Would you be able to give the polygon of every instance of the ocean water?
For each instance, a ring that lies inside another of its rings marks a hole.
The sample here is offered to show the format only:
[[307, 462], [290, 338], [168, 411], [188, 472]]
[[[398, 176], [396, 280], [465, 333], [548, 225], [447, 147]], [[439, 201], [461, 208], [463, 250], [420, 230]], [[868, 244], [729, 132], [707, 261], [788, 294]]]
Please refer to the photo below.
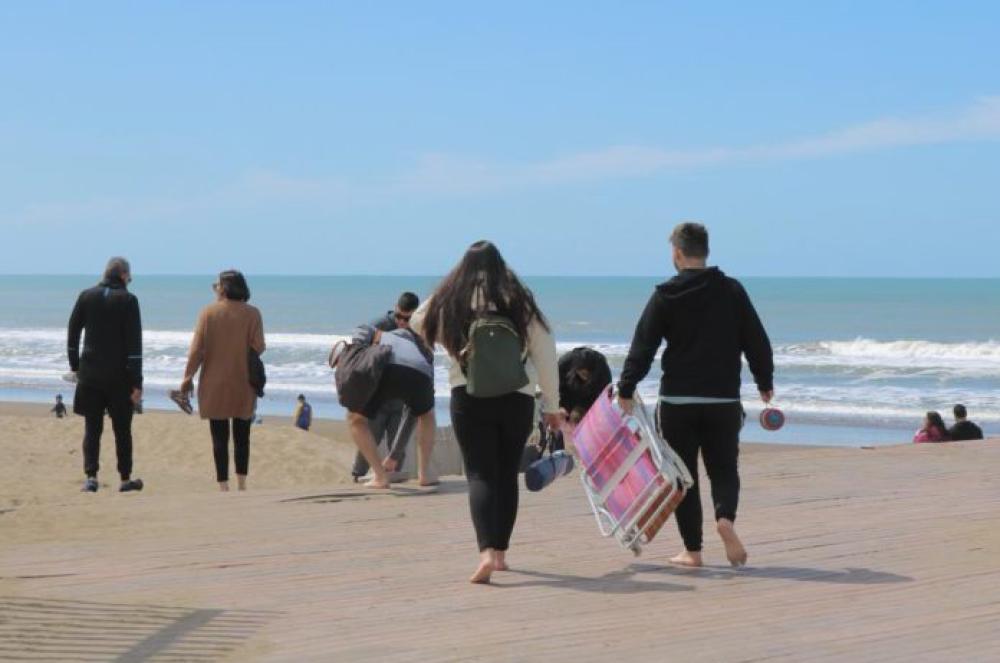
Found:
[[[861, 445], [908, 441], [926, 410], [937, 409], [949, 419], [952, 404], [962, 402], [987, 432], [1000, 433], [1000, 280], [785, 279], [745, 278], [744, 282], [775, 345], [777, 403], [787, 413], [788, 425], [778, 433], [763, 432], [753, 421], [760, 404], [748, 372], [744, 376], [744, 400], [750, 415], [745, 440]], [[354, 326], [389, 310], [402, 289], [427, 295], [438, 280], [431, 277], [281, 277], [249, 275], [253, 302], [263, 312], [267, 344], [268, 391], [259, 408], [263, 416], [290, 413], [296, 394], [306, 393], [320, 417], [342, 417], [325, 357], [332, 344]], [[0, 400], [51, 402], [57, 392], [71, 399], [73, 386], [60, 380], [66, 371], [65, 324], [78, 292], [96, 281], [93, 276], [0, 276]], [[526, 278], [553, 325], [560, 351], [589, 344], [606, 353], [616, 375], [624, 360], [635, 323], [658, 278]], [[140, 276], [130, 286], [140, 299], [143, 319], [147, 407], [172, 407], [165, 394], [180, 381], [192, 328], [199, 309], [212, 300], [212, 276]], [[436, 388], [442, 418], [446, 418], [448, 393], [445, 358], [439, 354]], [[639, 390], [649, 403], [655, 399], [659, 376], [658, 361]]]

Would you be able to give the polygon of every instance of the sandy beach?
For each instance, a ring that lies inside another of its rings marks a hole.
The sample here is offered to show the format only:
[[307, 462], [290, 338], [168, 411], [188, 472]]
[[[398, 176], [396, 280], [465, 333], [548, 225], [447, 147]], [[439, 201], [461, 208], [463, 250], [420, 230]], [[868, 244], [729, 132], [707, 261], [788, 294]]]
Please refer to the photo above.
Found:
[[[60, 420], [48, 413], [48, 407], [29, 404], [2, 403], [0, 407], [0, 451], [8, 461], [0, 465], [0, 508], [65, 501], [82, 485], [81, 442], [83, 431], [83, 418], [72, 415]], [[255, 489], [291, 489], [297, 486], [321, 487], [348, 483], [355, 449], [341, 421], [318, 421], [311, 432], [299, 431], [285, 418], [271, 418], [252, 429], [251, 484]], [[133, 429], [135, 466], [134, 475], [145, 479], [145, 494], [163, 496], [217, 491], [207, 422], [197, 417], [172, 412], [148, 411], [134, 417]], [[108, 423], [102, 442], [99, 498], [118, 490], [118, 477], [115, 467], [114, 439]]]
[[[401, 483], [389, 491], [369, 491], [348, 483], [352, 449], [339, 422], [321, 422], [311, 434], [298, 431], [276, 417], [253, 429], [250, 492], [216, 493], [205, 423], [177, 413], [151, 412], [135, 418], [136, 468], [150, 486], [140, 494], [118, 494], [113, 472], [102, 471], [102, 489], [97, 495], [79, 494], [79, 419], [50, 419], [44, 407], [4, 404], [0, 406], [0, 533], [0, 658], [17, 660], [464, 661], [584, 661], [633, 656], [694, 660], [995, 660], [1000, 650], [993, 628], [1000, 618], [1000, 569], [997, 565], [1000, 441], [885, 447], [869, 449], [746, 444], [742, 456], [744, 489], [739, 526], [751, 555], [750, 566], [737, 572], [726, 566], [715, 534], [707, 530], [704, 570], [677, 570], [665, 562], [680, 544], [672, 522], [639, 559], [600, 538], [575, 476], [557, 482], [542, 493], [524, 493], [512, 550], [513, 572], [497, 575], [489, 588], [466, 583], [476, 555], [463, 478], [447, 476], [436, 490]], [[113, 445], [107, 440], [102, 461], [113, 466]]]

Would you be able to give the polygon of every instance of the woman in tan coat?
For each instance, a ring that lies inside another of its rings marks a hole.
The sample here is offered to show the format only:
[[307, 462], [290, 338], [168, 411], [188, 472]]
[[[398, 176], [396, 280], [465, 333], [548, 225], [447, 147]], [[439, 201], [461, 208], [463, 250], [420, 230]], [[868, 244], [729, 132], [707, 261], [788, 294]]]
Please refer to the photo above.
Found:
[[197, 393], [200, 418], [209, 420], [218, 483], [222, 491], [228, 491], [229, 441], [231, 419], [235, 466], [239, 490], [245, 490], [249, 459], [249, 437], [256, 404], [256, 392], [249, 380], [248, 354], [251, 348], [259, 354], [265, 350], [262, 318], [258, 309], [248, 304], [250, 292], [244, 277], [238, 270], [228, 270], [221, 273], [213, 288], [218, 300], [201, 310], [196, 326], [180, 391], [185, 394], [191, 393], [195, 374], [200, 370]]

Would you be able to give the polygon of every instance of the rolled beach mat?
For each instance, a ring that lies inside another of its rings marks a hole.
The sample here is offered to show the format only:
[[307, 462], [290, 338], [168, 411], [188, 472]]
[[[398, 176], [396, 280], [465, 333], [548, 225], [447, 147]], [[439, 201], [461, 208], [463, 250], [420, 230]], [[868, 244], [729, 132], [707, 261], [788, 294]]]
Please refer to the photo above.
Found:
[[557, 478], [569, 473], [574, 467], [573, 457], [561, 450], [533, 462], [525, 471], [525, 485], [529, 491], [536, 492], [541, 490], [553, 482]]
[[785, 422], [785, 415], [781, 410], [773, 406], [769, 406], [761, 411], [759, 418], [760, 424], [763, 429], [769, 431], [776, 431], [782, 428]]

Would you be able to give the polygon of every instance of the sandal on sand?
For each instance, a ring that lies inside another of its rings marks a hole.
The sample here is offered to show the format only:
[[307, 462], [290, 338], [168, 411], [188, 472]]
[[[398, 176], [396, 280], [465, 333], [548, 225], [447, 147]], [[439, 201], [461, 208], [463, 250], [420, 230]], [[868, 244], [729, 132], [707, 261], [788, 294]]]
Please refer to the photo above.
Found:
[[170, 399], [184, 412], [189, 415], [193, 413], [193, 409], [188, 394], [179, 390], [170, 390], [169, 395]]

